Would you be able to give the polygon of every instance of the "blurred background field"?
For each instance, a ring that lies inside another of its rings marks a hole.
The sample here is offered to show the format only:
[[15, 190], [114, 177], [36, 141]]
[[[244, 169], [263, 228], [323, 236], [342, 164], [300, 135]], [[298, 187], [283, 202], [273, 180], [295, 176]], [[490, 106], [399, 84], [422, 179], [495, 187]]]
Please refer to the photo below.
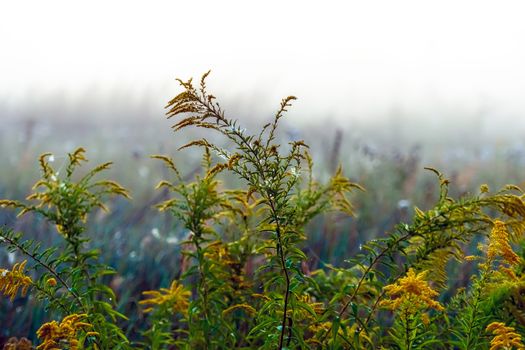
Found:
[[[137, 304], [142, 291], [164, 287], [179, 274], [181, 265], [180, 244], [188, 234], [175, 220], [165, 213], [158, 213], [153, 205], [167, 198], [164, 192], [154, 190], [155, 185], [168, 175], [161, 163], [149, 157], [153, 154], [166, 154], [173, 157], [187, 179], [192, 179], [199, 170], [200, 154], [197, 149], [176, 150], [187, 141], [204, 134], [190, 130], [174, 133], [170, 129], [171, 123], [160, 116], [157, 121], [143, 122], [136, 120], [125, 122], [79, 122], [24, 120], [2, 123], [0, 130], [1, 151], [0, 156], [0, 198], [23, 199], [39, 176], [37, 157], [43, 152], [53, 152], [55, 166], [59, 169], [67, 154], [79, 146], [86, 147], [91, 166], [108, 160], [115, 163], [104, 177], [116, 180], [131, 191], [133, 200], [116, 199], [108, 204], [109, 212], [95, 212], [89, 224], [90, 246], [100, 249], [102, 259], [118, 272], [106, 281], [118, 293], [119, 310], [132, 319], [125, 323], [139, 328], [145, 318]], [[525, 148], [518, 138], [486, 142], [450, 137], [440, 129], [443, 139], [422, 144], [420, 133], [403, 134], [403, 128], [394, 122], [378, 132], [361, 127], [352, 128], [330, 123], [323, 125], [296, 125], [285, 118], [279, 135], [282, 144], [292, 140], [303, 139], [310, 145], [315, 164], [315, 176], [323, 182], [341, 164], [346, 175], [366, 188], [366, 192], [355, 192], [352, 199], [357, 215], [352, 218], [333, 213], [316, 219], [307, 229], [308, 240], [302, 249], [309, 255], [308, 269], [313, 270], [332, 264], [345, 267], [345, 260], [357, 252], [366, 240], [386, 235], [397, 223], [410, 222], [414, 207], [429, 208], [437, 198], [437, 178], [423, 167], [431, 166], [445, 173], [451, 181], [451, 195], [455, 197], [477, 193], [480, 184], [487, 183], [493, 190], [510, 183], [522, 185], [524, 181]], [[40, 304], [29, 296], [11, 302], [3, 297], [0, 301], [0, 336], [33, 336], [36, 330], [49, 316]], [[38, 238], [47, 246], [59, 244], [57, 230], [38, 218], [28, 215], [17, 221], [14, 211], [0, 210], [0, 224], [25, 233], [26, 238]], [[9, 266], [24, 258], [1, 249], [0, 266]], [[456, 271], [450, 283], [460, 286], [465, 282], [462, 271]], [[240, 117], [241, 124], [245, 121], [248, 129], [255, 130], [260, 126], [256, 120]], [[225, 174], [222, 179], [225, 188], [239, 185], [230, 175]], [[136, 328], [127, 330], [131, 338], [137, 338]], [[401, 136], [393, 142], [396, 133]], [[226, 146], [224, 140], [216, 140]]]

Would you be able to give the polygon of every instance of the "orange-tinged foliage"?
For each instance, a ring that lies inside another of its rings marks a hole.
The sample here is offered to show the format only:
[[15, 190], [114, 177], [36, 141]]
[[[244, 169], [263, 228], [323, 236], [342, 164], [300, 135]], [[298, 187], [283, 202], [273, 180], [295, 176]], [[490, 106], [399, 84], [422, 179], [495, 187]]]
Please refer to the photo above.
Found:
[[25, 275], [24, 270], [27, 260], [25, 260], [21, 263], [18, 263], [14, 265], [11, 271], [4, 269], [0, 269], [0, 291], [7, 296], [13, 301], [21, 288], [21, 296], [25, 296], [29, 287], [31, 286], [33, 282], [31, 278]]

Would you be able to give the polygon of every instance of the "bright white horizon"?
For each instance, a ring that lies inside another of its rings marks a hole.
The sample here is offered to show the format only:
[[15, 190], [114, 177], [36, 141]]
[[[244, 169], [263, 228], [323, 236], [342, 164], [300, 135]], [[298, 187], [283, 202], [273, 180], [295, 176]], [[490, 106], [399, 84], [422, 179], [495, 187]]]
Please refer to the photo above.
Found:
[[177, 89], [174, 77], [196, 77], [211, 68], [210, 86], [222, 100], [233, 101], [246, 100], [239, 108], [273, 111], [281, 97], [291, 94], [299, 96], [294, 115], [360, 119], [381, 116], [395, 110], [434, 119], [447, 110], [474, 114], [482, 108], [502, 118], [517, 118], [525, 113], [525, 46], [523, 40], [525, 34], [524, 5], [521, 1], [337, 1], [323, 3], [303, 1], [266, 1], [257, 4], [245, 1], [147, 1], [101, 1], [81, 2], [51, 1], [5, 1], [0, 4], [0, 103], [15, 111], [22, 106], [62, 102], [72, 108], [88, 98], [93, 104], [110, 105], [115, 95], [156, 106], [161, 110], [164, 103]]

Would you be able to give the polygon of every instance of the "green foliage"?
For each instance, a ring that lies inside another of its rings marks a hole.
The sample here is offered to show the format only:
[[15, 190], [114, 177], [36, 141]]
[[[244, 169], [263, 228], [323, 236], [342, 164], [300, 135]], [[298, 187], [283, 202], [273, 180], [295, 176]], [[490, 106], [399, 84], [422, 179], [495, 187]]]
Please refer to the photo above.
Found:
[[19, 251], [34, 261], [34, 268], [39, 274], [39, 278], [34, 283], [37, 298], [44, 300], [47, 304], [48, 309], [63, 317], [73, 314], [87, 314], [89, 323], [93, 326], [93, 331], [98, 333], [98, 337], [89, 337], [89, 341], [100, 348], [129, 349], [127, 338], [115, 324], [116, 320], [125, 316], [115, 311], [116, 297], [113, 291], [103, 283], [104, 276], [113, 274], [114, 270], [98, 262], [98, 251], [84, 249], [90, 240], [84, 234], [87, 217], [95, 208], [105, 209], [103, 201], [106, 197], [118, 195], [129, 198], [127, 191], [115, 182], [107, 180], [94, 181], [96, 175], [109, 167], [111, 163], [102, 164], [89, 171], [77, 181], [74, 176], [82, 161], [86, 161], [84, 149], [80, 148], [69, 154], [64, 176], [52, 167], [49, 161], [50, 154], [45, 154], [40, 157], [40, 166], [43, 178], [33, 186], [34, 192], [27, 197], [28, 203], [11, 200], [0, 200], [0, 206], [20, 209], [19, 216], [31, 213], [42, 216], [49, 222], [56, 225], [57, 231], [64, 239], [64, 246], [43, 249], [41, 243], [24, 239], [22, 234], [7, 230], [0, 231], [0, 236], [10, 250]]
[[[180, 148], [199, 147], [203, 152], [201, 172], [189, 181], [169, 156], [155, 155], [169, 171], [157, 186], [166, 196], [156, 207], [186, 231], [186, 239], [180, 243], [181, 254], [179, 266], [170, 266], [172, 273], [169, 287], [144, 292], [140, 304], [148, 319], [148, 327], [140, 331], [140, 339], [133, 343], [127, 341], [126, 317], [117, 311], [116, 296], [105, 277], [114, 271], [99, 261], [99, 252], [89, 248], [90, 240], [86, 232], [89, 216], [105, 208], [104, 202], [111, 196], [129, 197], [127, 191], [116, 182], [94, 178], [111, 164], [101, 164], [80, 177], [77, 170], [85, 159], [82, 147], [70, 154], [62, 175], [52, 167], [49, 153], [40, 157], [41, 177], [26, 201], [2, 200], [0, 205], [19, 209], [19, 215], [35, 214], [54, 224], [64, 244], [58, 247], [44, 247], [42, 243], [24, 239], [22, 233], [1, 229], [0, 236], [9, 249], [20, 252], [32, 260], [33, 292], [48, 308], [56, 320], [82, 320], [70, 339], [60, 338], [73, 348], [73, 339], [80, 341], [86, 349], [172, 349], [377, 349], [381, 348], [412, 349], [487, 348], [492, 336], [484, 331], [491, 322], [499, 321], [522, 333], [525, 326], [523, 290], [523, 257], [515, 257], [509, 242], [521, 242], [525, 228], [524, 194], [517, 186], [508, 186], [495, 194], [483, 185], [478, 194], [454, 198], [449, 195], [449, 181], [438, 171], [427, 168], [438, 177], [439, 195], [435, 204], [427, 210], [416, 209], [412, 220], [397, 225], [393, 231], [362, 244], [358, 255], [348, 256], [343, 267], [326, 264], [319, 270], [309, 271], [308, 254], [304, 249], [307, 229], [316, 217], [335, 210], [349, 217], [355, 213], [349, 197], [353, 190], [364, 190], [345, 176], [340, 166], [325, 184], [314, 179], [312, 158], [303, 140], [281, 145], [276, 137], [280, 122], [295, 97], [284, 98], [272, 121], [255, 134], [240, 127], [237, 120], [229, 118], [206, 88], [207, 72], [196, 87], [192, 81], [180, 81], [183, 91], [168, 103], [167, 118], [178, 118], [173, 127], [176, 131], [191, 127], [203, 128], [224, 138], [227, 146], [201, 138]], [[457, 290], [451, 285], [450, 264], [469, 264], [473, 259], [478, 261], [477, 271], [466, 288]], [[485, 242], [477, 256], [465, 259], [465, 249], [480, 241]], [[236, 176], [241, 188], [227, 189], [221, 179], [226, 176]], [[49, 341], [38, 331], [44, 345]]]

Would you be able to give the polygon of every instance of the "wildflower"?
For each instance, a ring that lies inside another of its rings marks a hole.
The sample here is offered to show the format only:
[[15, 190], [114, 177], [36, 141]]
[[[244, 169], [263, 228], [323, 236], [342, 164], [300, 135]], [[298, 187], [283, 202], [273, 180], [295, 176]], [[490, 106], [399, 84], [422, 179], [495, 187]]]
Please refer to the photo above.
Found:
[[262, 299], [266, 301], [272, 300], [267, 296], [263, 294], [255, 293], [251, 295], [252, 297]]
[[487, 326], [486, 330], [493, 333], [494, 337], [491, 341], [491, 345], [490, 350], [505, 349], [525, 349], [525, 345], [521, 342], [521, 336], [517, 333], [516, 333], [514, 328], [505, 326], [505, 324], [500, 322], [493, 322]]
[[32, 279], [24, 274], [24, 270], [27, 260], [25, 260], [21, 263], [14, 265], [11, 271], [3, 269], [0, 269], [0, 292], [10, 297], [11, 301], [13, 301], [20, 288], [22, 296], [25, 296], [29, 287], [30, 287], [33, 282]]
[[[315, 313], [319, 315], [323, 313], [325, 311], [324, 308], [324, 304], [321, 302], [317, 302], [313, 301], [310, 295], [306, 294], [301, 296], [300, 295], [299, 299], [302, 303], [307, 304], [308, 304], [311, 309], [311, 310], [315, 311]], [[312, 316], [308, 313], [304, 313], [305, 318]]]
[[56, 224], [55, 227], [58, 233], [64, 235], [65, 233], [64, 227], [62, 225], [58, 224]]
[[52, 287], [56, 286], [57, 284], [57, 282], [55, 278], [49, 278], [46, 280], [46, 284]]
[[413, 313], [421, 309], [428, 308], [432, 308], [440, 311], [444, 310], [443, 306], [438, 302], [432, 299], [438, 295], [438, 292], [432, 289], [425, 280], [425, 278], [428, 272], [424, 271], [416, 275], [416, 273], [413, 268], [410, 268], [406, 277], [401, 278], [397, 283], [385, 286], [384, 289], [386, 293], [391, 299], [382, 301], [381, 306], [391, 310], [405, 309]]
[[151, 312], [153, 309], [153, 305], [167, 305], [172, 308], [173, 312], [175, 313], [179, 312], [186, 316], [189, 303], [189, 299], [191, 292], [185, 289], [183, 285], [179, 284], [178, 281], [173, 281], [169, 289], [165, 288], [162, 288], [158, 291], [146, 291], [142, 294], [151, 298], [139, 301], [139, 304], [146, 305], [150, 304], [150, 306], [143, 311], [145, 312]]
[[487, 252], [487, 258], [491, 261], [497, 257], [501, 257], [504, 262], [510, 265], [517, 265], [521, 259], [519, 257], [512, 249], [509, 242], [509, 234], [506, 229], [504, 222], [498, 220], [494, 222], [494, 226], [490, 234], [489, 240], [489, 244]]
[[[86, 328], [92, 328], [93, 326], [86, 322], [82, 322], [81, 319], [86, 318], [87, 314], [73, 314], [66, 317], [59, 323], [57, 321], [53, 321], [43, 324], [37, 331], [38, 338], [43, 340], [43, 343], [36, 348], [38, 350], [52, 350], [61, 349], [65, 343], [68, 345], [68, 349], [73, 350], [79, 350], [81, 344], [79, 340], [80, 336], [79, 332], [85, 331]], [[86, 337], [99, 335], [97, 332], [89, 331], [85, 333]]]
[[241, 309], [248, 313], [251, 317], [252, 316], [256, 314], [256, 310], [251, 306], [247, 304], [236, 304], [222, 311], [222, 315], [224, 316], [236, 310]]
[[[330, 331], [332, 327], [332, 322], [322, 322], [320, 323], [313, 323], [309, 325], [308, 329], [313, 333], [317, 333], [321, 331], [326, 332]], [[339, 329], [339, 332], [341, 332], [341, 329]]]
[[503, 266], [498, 270], [511, 281], [518, 283], [520, 282], [520, 280], [516, 274], [513, 269], [506, 267]]
[[31, 350], [33, 349], [31, 341], [24, 337], [23, 337], [19, 339], [15, 337], [13, 337], [8, 339], [7, 343], [5, 343], [3, 349], [6, 350]]
[[[313, 322], [308, 326], [308, 330], [314, 334], [316, 334], [320, 332], [324, 333], [329, 332], [334, 328], [332, 322], [326, 321], [324, 322]], [[359, 334], [359, 338], [363, 341], [366, 340], [370, 342], [370, 339], [364, 330], [359, 330], [357, 324], [354, 324], [345, 331], [344, 332], [342, 327], [338, 327], [338, 336], [344, 337], [348, 334]], [[308, 338], [308, 342], [315, 343], [322, 345], [316, 338], [317, 337], [313, 337], [309, 339]]]
[[219, 241], [217, 241], [210, 243], [207, 248], [207, 252], [204, 253], [204, 257], [212, 261], [226, 265], [233, 265], [236, 263], [234, 259], [230, 253], [227, 246], [223, 244]]
[[430, 324], [430, 317], [428, 313], [423, 313], [421, 316], [421, 320], [424, 325], [427, 326]]

